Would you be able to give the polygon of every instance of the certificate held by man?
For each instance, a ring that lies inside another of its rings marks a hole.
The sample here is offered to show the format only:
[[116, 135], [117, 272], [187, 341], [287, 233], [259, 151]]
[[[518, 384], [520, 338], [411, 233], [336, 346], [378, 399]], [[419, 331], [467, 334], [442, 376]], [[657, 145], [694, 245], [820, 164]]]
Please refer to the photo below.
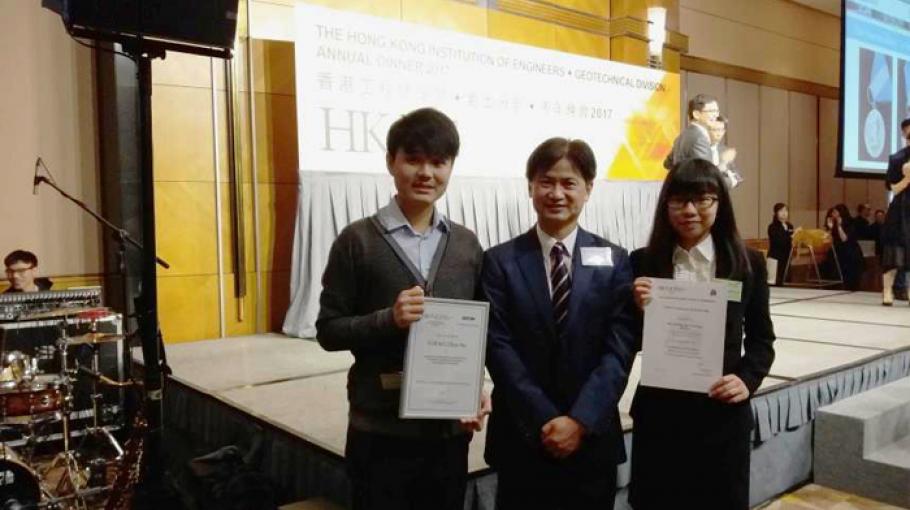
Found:
[[433, 298], [425, 298], [423, 317], [410, 326], [404, 365], [404, 373], [399, 414], [401, 418], [446, 419], [472, 418], [477, 416], [480, 410], [480, 398], [483, 384], [485, 352], [489, 304], [484, 302]]
[[697, 282], [652, 278], [651, 300], [645, 308], [642, 354], [641, 385], [704, 393], [722, 376], [728, 285], [722, 281], [708, 282]]

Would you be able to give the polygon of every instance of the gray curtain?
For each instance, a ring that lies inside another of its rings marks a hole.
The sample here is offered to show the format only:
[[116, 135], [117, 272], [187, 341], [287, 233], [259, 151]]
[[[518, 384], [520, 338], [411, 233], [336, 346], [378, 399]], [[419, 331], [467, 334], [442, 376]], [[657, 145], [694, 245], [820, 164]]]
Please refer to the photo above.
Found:
[[[291, 284], [291, 303], [282, 329], [286, 335], [309, 338], [315, 336], [315, 323], [321, 286], [320, 280], [331, 244], [342, 229], [351, 222], [374, 213], [394, 195], [394, 185], [388, 174], [356, 174], [301, 171], [298, 208], [293, 249]], [[527, 230], [534, 224], [535, 214], [529, 201], [526, 179], [459, 177], [456, 170], [445, 195], [438, 204], [439, 210], [452, 220], [474, 231], [483, 247], [487, 248], [506, 241]], [[661, 182], [625, 182], [597, 180], [580, 222], [583, 227], [628, 249], [633, 249], [646, 244]]]

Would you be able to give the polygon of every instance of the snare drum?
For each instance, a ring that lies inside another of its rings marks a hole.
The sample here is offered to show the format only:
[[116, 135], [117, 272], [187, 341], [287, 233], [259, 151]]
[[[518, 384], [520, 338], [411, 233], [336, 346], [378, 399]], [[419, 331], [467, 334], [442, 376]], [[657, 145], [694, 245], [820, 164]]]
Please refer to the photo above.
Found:
[[23, 381], [13, 387], [0, 385], [0, 422], [7, 424], [25, 424], [42, 415], [54, 412], [60, 409], [63, 397], [61, 390], [62, 384], [58, 376], [52, 374], [35, 376], [31, 381]]
[[[41, 500], [42, 494], [40, 481], [36, 473], [25, 463], [21, 460], [11, 448], [3, 446], [0, 450], [0, 502], [6, 502], [4, 508], [37, 508]], [[17, 506], [9, 506], [11, 501], [19, 504]]]

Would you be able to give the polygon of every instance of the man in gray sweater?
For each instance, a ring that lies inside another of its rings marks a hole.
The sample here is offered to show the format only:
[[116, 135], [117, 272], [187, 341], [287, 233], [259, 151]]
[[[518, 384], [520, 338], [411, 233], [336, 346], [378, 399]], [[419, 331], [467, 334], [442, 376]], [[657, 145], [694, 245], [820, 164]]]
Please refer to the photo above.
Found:
[[345, 454], [355, 510], [395, 508], [462, 509], [467, 476], [467, 451], [472, 431], [482, 429], [483, 417], [490, 409], [486, 398], [481, 415], [473, 420], [418, 420], [398, 418], [402, 369], [409, 325], [422, 317], [424, 296], [473, 300], [478, 294], [478, 282], [483, 252], [474, 233], [451, 221], [437, 211], [434, 203], [444, 194], [459, 147], [459, 136], [453, 121], [437, 110], [425, 107], [405, 115], [391, 126], [387, 139], [387, 168], [394, 179], [397, 195], [375, 215], [352, 223], [342, 231], [332, 246], [324, 274], [316, 337], [323, 348], [330, 351], [350, 350], [356, 359], [348, 375], [349, 422]]

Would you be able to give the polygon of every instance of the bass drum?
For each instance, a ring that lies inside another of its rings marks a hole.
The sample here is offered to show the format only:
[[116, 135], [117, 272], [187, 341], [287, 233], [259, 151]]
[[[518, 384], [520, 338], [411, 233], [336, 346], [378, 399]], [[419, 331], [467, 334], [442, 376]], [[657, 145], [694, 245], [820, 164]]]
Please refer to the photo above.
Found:
[[18, 457], [13, 450], [7, 447], [0, 446], [0, 508], [36, 508], [41, 501], [42, 492], [38, 477], [34, 471]]

